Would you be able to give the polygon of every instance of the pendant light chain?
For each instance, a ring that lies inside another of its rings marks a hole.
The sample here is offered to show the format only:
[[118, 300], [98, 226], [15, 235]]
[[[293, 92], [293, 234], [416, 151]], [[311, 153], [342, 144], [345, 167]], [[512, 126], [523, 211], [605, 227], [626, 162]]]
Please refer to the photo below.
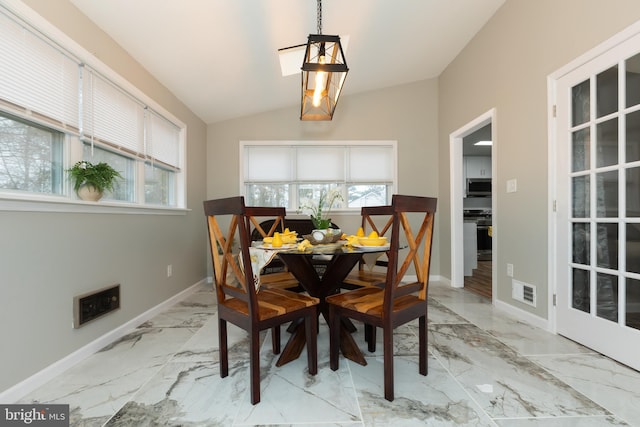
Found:
[[322, 34], [322, 7], [321, 0], [317, 0], [317, 34]]

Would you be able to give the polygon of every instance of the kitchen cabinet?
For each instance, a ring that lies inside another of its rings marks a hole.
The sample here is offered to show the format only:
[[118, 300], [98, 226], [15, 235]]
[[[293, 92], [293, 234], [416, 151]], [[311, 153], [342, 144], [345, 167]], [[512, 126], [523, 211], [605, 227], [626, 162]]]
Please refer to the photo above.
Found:
[[464, 276], [473, 276], [473, 270], [477, 268], [478, 255], [477, 246], [477, 226], [475, 221], [463, 221], [463, 254]]
[[465, 178], [491, 178], [492, 173], [491, 164], [491, 156], [465, 156], [464, 159], [465, 174]]

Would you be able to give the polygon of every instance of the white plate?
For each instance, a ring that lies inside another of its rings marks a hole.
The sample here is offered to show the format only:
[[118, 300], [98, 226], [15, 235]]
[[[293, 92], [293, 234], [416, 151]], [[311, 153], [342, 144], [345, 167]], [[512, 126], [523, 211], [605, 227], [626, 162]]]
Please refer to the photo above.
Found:
[[390, 244], [378, 246], [369, 246], [356, 244], [352, 244], [353, 247], [363, 251], [370, 251], [374, 252], [377, 251], [386, 251], [390, 249]]
[[284, 244], [280, 247], [274, 247], [270, 244], [261, 244], [263, 245], [254, 246], [259, 249], [279, 250], [296, 248], [298, 244]]

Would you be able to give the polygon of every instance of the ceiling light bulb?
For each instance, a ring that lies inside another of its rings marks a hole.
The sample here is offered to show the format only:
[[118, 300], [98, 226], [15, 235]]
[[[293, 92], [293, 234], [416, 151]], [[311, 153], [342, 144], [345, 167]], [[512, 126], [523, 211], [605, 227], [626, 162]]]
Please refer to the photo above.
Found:
[[[326, 77], [326, 72], [317, 72], [315, 79], [315, 88], [312, 103], [314, 107], [319, 107], [324, 89], [325, 89], [324, 84]], [[318, 62], [320, 64], [325, 64], [326, 59], [324, 55], [320, 55]]]

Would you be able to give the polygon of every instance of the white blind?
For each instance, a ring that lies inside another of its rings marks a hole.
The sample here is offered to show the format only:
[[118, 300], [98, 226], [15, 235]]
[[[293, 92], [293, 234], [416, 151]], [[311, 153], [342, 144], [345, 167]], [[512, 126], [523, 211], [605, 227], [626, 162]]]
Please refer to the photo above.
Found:
[[81, 136], [84, 141], [98, 141], [133, 157], [148, 158], [179, 170], [181, 133], [181, 128], [150, 108], [145, 120], [146, 104], [87, 65], [64, 48], [56, 44], [0, 6], [0, 101], [9, 108], [26, 115], [34, 113], [37, 117]]
[[374, 146], [360, 147], [350, 147], [349, 164], [349, 180], [355, 182], [361, 181], [384, 182], [391, 182], [394, 177], [394, 162], [390, 161], [392, 157], [392, 151], [390, 147], [386, 146]]
[[82, 115], [83, 121], [83, 137], [90, 140], [97, 139], [115, 146], [136, 155], [144, 155], [144, 105], [89, 68], [83, 67]]
[[341, 146], [331, 146], [313, 147], [301, 146], [297, 148], [297, 154], [296, 158], [297, 164], [297, 176], [299, 181], [313, 181], [317, 182], [326, 181], [340, 181], [344, 180], [345, 160], [345, 147]]
[[179, 168], [179, 151], [180, 129], [171, 122], [152, 110], [147, 109], [146, 132], [146, 153], [148, 157], [166, 164], [175, 168]]
[[245, 181], [254, 182], [277, 182], [290, 181], [294, 179], [293, 164], [293, 151], [291, 147], [287, 146], [249, 146], [244, 161], [244, 173]]
[[243, 149], [243, 182], [325, 182], [336, 183], [341, 182], [348, 183], [393, 183], [395, 179], [395, 167], [396, 161], [394, 144], [329, 144], [325, 145], [309, 144], [253, 144], [246, 142]]
[[78, 61], [70, 57], [61, 49], [35, 34], [33, 30], [4, 13], [0, 13], [0, 98], [13, 104], [41, 115], [65, 127], [70, 126], [77, 129], [79, 120], [78, 93], [79, 93]]

